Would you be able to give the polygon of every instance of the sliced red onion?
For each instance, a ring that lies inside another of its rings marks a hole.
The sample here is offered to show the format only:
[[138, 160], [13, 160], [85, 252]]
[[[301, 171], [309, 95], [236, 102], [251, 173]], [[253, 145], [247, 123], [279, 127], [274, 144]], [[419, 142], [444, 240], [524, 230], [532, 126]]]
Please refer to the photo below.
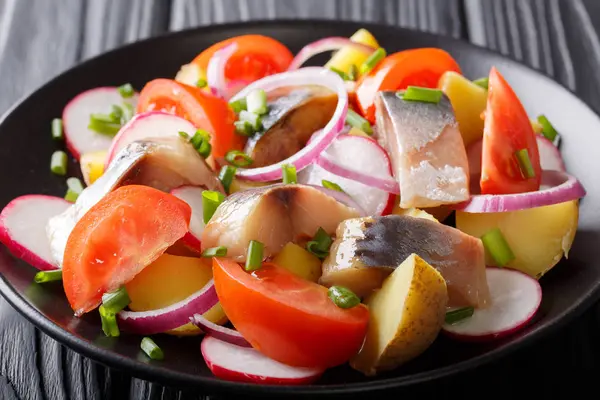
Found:
[[360, 214], [362, 216], [368, 216], [367, 212], [350, 196], [346, 193], [331, 189], [316, 185], [308, 184], [305, 186], [310, 186], [314, 188], [335, 199], [348, 207], [356, 209]]
[[[480, 213], [507, 212], [520, 210], [556, 204], [578, 199], [585, 196], [586, 192], [582, 184], [574, 177], [564, 172], [559, 171], [543, 170], [540, 191], [502, 195], [472, 195], [469, 201], [454, 205], [455, 209], [471, 213]], [[473, 175], [470, 179], [476, 179]]]
[[212, 278], [202, 289], [194, 293], [185, 299], [162, 309], [139, 312], [127, 311], [122, 311], [117, 314], [120, 327], [129, 332], [146, 335], [160, 333], [177, 328], [189, 322], [190, 317], [197, 313], [204, 314], [218, 303], [218, 299]]
[[288, 72], [299, 68], [309, 59], [316, 55], [324, 52], [338, 50], [349, 45], [354, 49], [364, 52], [367, 56], [377, 49], [370, 46], [356, 42], [344, 37], [326, 37], [328, 38], [321, 39], [304, 46], [297, 54], [288, 68]]
[[210, 59], [207, 68], [207, 83], [213, 94], [226, 100], [230, 97], [225, 76], [225, 67], [230, 57], [234, 54], [238, 47], [237, 43], [234, 42], [216, 51]]
[[262, 89], [268, 92], [283, 86], [294, 86], [319, 85], [328, 88], [337, 94], [338, 102], [332, 118], [318, 135], [300, 151], [278, 163], [263, 167], [247, 169], [238, 168], [237, 175], [245, 179], [253, 181], [275, 181], [282, 178], [281, 165], [286, 164], [293, 164], [298, 172], [310, 164], [320, 153], [326, 149], [344, 127], [348, 106], [348, 96], [342, 79], [335, 73], [323, 67], [307, 67], [294, 71], [286, 72], [266, 77], [251, 84], [234, 96], [231, 101], [246, 97], [252, 90]]
[[223, 341], [243, 347], [252, 347], [250, 344], [238, 331], [218, 325], [205, 318], [200, 314], [194, 314], [190, 319], [191, 323], [202, 329], [205, 333]]

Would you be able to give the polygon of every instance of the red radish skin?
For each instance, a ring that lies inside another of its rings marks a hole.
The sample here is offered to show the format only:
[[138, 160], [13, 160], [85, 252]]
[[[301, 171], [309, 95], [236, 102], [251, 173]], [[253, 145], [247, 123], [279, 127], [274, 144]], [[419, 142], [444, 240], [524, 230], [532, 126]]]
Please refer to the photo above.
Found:
[[319, 369], [294, 367], [283, 364], [266, 357], [256, 350], [251, 348], [243, 347], [228, 343], [207, 335], [201, 342], [201, 352], [208, 367], [215, 376], [223, 380], [240, 382], [275, 385], [300, 385], [312, 383], [322, 375], [323, 371]]
[[125, 99], [123, 98], [116, 87], [98, 87], [81, 93], [72, 99], [65, 108], [62, 115], [63, 125], [67, 148], [78, 161], [82, 154], [95, 151], [108, 150], [111, 145], [112, 139], [110, 136], [98, 133], [88, 129], [90, 115], [94, 113], [109, 114], [112, 110], [113, 105], [121, 105], [126, 102], [132, 105], [135, 110], [138, 96], [136, 92], [131, 98]]
[[0, 242], [4, 244], [14, 256], [30, 264], [40, 270], [55, 270], [57, 267], [52, 257], [48, 238], [46, 234], [46, 224], [50, 218], [65, 211], [71, 204], [62, 198], [44, 195], [24, 195], [14, 199], [0, 212]]
[[484, 309], [475, 309], [473, 316], [453, 325], [445, 324], [442, 329], [445, 334], [455, 339], [463, 341], [481, 342], [499, 339], [515, 333], [525, 327], [532, 319], [540, 306], [542, 298], [542, 290], [538, 281], [528, 275], [516, 270], [505, 268], [488, 267], [486, 271], [491, 298], [491, 305]]
[[200, 250], [202, 233], [205, 226], [203, 219], [202, 193], [204, 190], [203, 188], [191, 186], [182, 186], [172, 190], [171, 194], [186, 202], [190, 207], [192, 211], [190, 223], [190, 230], [182, 239], [185, 244], [195, 250]]

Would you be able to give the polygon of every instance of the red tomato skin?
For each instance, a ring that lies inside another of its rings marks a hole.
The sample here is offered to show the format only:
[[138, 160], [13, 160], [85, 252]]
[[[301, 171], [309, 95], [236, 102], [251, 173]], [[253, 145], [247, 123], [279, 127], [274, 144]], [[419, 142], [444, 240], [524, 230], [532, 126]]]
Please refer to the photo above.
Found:
[[[482, 156], [482, 170], [480, 184], [481, 194], [505, 194], [529, 192], [539, 190], [542, 174], [537, 143], [530, 120], [522, 104], [511, 87], [494, 66], [489, 74], [488, 99], [485, 114]], [[527, 149], [536, 177], [527, 179], [522, 176], [516, 157], [515, 152], [523, 148]]]
[[[326, 288], [298, 277], [284, 269], [273, 264], [264, 264], [261, 269], [251, 274], [245, 272], [238, 264], [231, 260], [213, 258], [213, 272], [215, 287], [224, 311], [234, 326], [254, 348], [270, 358], [288, 365], [300, 367], [328, 368], [343, 364], [359, 351], [366, 333], [369, 315], [367, 307], [362, 304], [353, 308], [344, 310], [335, 306], [327, 296]], [[271, 286], [281, 283], [281, 289], [295, 289], [288, 292], [297, 295], [302, 292], [304, 309], [314, 303], [316, 309], [314, 314], [282, 302], [270, 296], [265, 295], [261, 280], [268, 281]], [[330, 312], [336, 316], [331, 318], [324, 315]]]
[[63, 265], [63, 286], [70, 305], [78, 316], [95, 308], [101, 303], [102, 294], [115, 289], [128, 282], [139, 272], [157, 258], [188, 231], [191, 212], [189, 205], [176, 197], [147, 186], [130, 185], [121, 187], [106, 195], [86, 213], [76, 224], [67, 241]]

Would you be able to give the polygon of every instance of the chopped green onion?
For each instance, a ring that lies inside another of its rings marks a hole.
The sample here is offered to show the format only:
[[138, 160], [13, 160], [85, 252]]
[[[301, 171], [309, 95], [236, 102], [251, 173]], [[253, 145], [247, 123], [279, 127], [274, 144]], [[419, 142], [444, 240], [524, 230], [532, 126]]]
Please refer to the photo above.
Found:
[[34, 277], [34, 281], [37, 283], [42, 283], [62, 280], [62, 271], [63, 270], [59, 269], [58, 270], [46, 271], [41, 271], [37, 273]]
[[329, 189], [335, 190], [340, 192], [344, 192], [342, 188], [337, 184], [333, 182], [326, 180], [322, 180], [322, 186]]
[[249, 93], [246, 99], [247, 107], [247, 111], [255, 113], [259, 115], [266, 114], [268, 110], [267, 105], [267, 97], [266, 92], [262, 89], [256, 89]]
[[229, 105], [236, 114], [238, 114], [243, 110], [247, 110], [247, 102], [246, 98], [242, 98], [240, 99], [229, 103]]
[[123, 108], [124, 114], [123, 112], [122, 122], [124, 123], [128, 121], [133, 117], [134, 113], [134, 108], [132, 104], [127, 102], [123, 102]]
[[489, 79], [488, 77], [484, 77], [475, 80], [472, 82], [479, 86], [487, 90], [488, 90], [488, 85]]
[[255, 132], [251, 123], [247, 121], [235, 121], [234, 123], [235, 131], [238, 135], [247, 137], [252, 136]]
[[516, 151], [515, 153], [521, 172], [524, 178], [528, 179], [529, 178], [535, 178], [535, 172], [532, 165], [528, 152], [526, 148]]
[[380, 47], [371, 54], [363, 63], [360, 67], [360, 73], [365, 74], [369, 72], [382, 60], [386, 57], [386, 50]]
[[66, 175], [67, 169], [67, 154], [63, 151], [58, 150], [54, 152], [51, 157], [51, 167], [50, 165], [51, 170], [54, 174], [63, 176]]
[[102, 304], [99, 308], [99, 312], [101, 317], [101, 321], [102, 329], [106, 336], [111, 337], [116, 337], [120, 336], [120, 332], [118, 327], [115, 313], [109, 312]]
[[52, 138], [57, 141], [62, 140], [64, 139], [63, 126], [63, 124], [62, 119], [58, 118], [54, 118], [52, 121], [51, 126], [52, 134]]
[[122, 108], [117, 105], [112, 105], [112, 110], [110, 114], [109, 113], [109, 117], [112, 121], [116, 123], [120, 123], [122, 122], [122, 118], [124, 113]]
[[222, 193], [214, 191], [206, 190], [202, 192], [203, 219], [205, 225], [211, 219], [219, 205], [224, 201], [225, 197]]
[[218, 246], [220, 247], [215, 247], [209, 248], [203, 251], [201, 255], [203, 257], [225, 257], [227, 254], [227, 247], [223, 246]]
[[72, 202], [76, 201], [78, 197], [84, 189], [83, 185], [79, 179], [74, 177], [70, 177], [72, 178], [68, 178], [66, 182], [68, 187], [66, 195], [64, 196], [65, 200]]
[[349, 289], [341, 286], [331, 286], [328, 291], [328, 296], [333, 302], [337, 306], [341, 308], [346, 309], [352, 308], [360, 304], [360, 298], [353, 292]]
[[335, 73], [341, 78], [345, 81], [347, 81], [351, 80], [349, 76], [344, 72], [334, 67], [329, 67], [330, 70]]
[[542, 125], [542, 134], [549, 140], [553, 142], [558, 135], [558, 133], [546, 116], [542, 115], [541, 115], [537, 117], [538, 122]]
[[234, 166], [226, 165], [221, 168], [219, 175], [219, 178], [227, 194], [228, 193], [229, 193], [231, 185], [235, 176], [237, 170]]
[[465, 307], [457, 309], [450, 311], [448, 311], [445, 316], [445, 323], [452, 325], [457, 323], [472, 316], [474, 312], [474, 307]]
[[438, 104], [442, 98], [443, 94], [442, 90], [420, 87], [412, 86], [408, 86], [404, 92], [401, 98], [406, 101], [414, 101]]
[[110, 313], [116, 314], [122, 310], [131, 303], [130, 298], [124, 286], [121, 286], [120, 288], [114, 291], [104, 293], [102, 296], [102, 304], [106, 311]]
[[119, 87], [117, 89], [122, 97], [125, 98], [130, 98], [134, 95], [134, 91], [135, 92], [133, 87], [130, 83], [126, 83]]
[[180, 131], [178, 132], [179, 136], [188, 141], [190, 141], [190, 135], [183, 131]]
[[79, 196], [80, 195], [68, 189], [64, 197], [65, 200], [69, 202], [74, 203], [76, 202]]
[[297, 176], [296, 167], [293, 165], [289, 164], [285, 164], [281, 166], [282, 170], [282, 179], [284, 184], [296, 184], [297, 182]]
[[260, 269], [263, 260], [264, 246], [260, 241], [251, 240], [248, 247], [246, 261], [245, 266], [245, 270], [249, 272], [254, 271]]
[[358, 68], [355, 64], [351, 64], [348, 71], [348, 77], [350, 81], [356, 81], [359, 73]]
[[262, 129], [262, 120], [260, 115], [248, 111], [242, 110], [239, 114], [239, 120], [241, 121], [245, 121], [251, 124], [253, 131], [258, 131]]
[[201, 88], [203, 88], [207, 86], [207, 81], [204, 79], [199, 79], [196, 83], [196, 87]]
[[514, 254], [506, 241], [499, 228], [495, 228], [485, 233], [481, 238], [482, 241], [485, 248], [489, 254], [494, 260], [499, 267], [505, 266], [507, 264], [515, 258]]
[[252, 158], [246, 154], [241, 151], [237, 150], [232, 150], [227, 152], [225, 156], [226, 161], [236, 167], [241, 167], [241, 168], [250, 166], [253, 162]]
[[116, 122], [109, 116], [101, 114], [90, 114], [90, 121], [88, 125], [88, 129], [92, 130], [98, 133], [103, 134], [110, 136], [113, 136], [117, 134], [121, 127], [121, 122]]
[[212, 149], [212, 145], [210, 143], [211, 136], [209, 132], [199, 129], [201, 130], [197, 130], [193, 137], [190, 140], [191, 143], [197, 151], [203, 158], [207, 158], [210, 154]]
[[364, 118], [351, 109], [348, 109], [346, 119], [346, 123], [361, 130], [369, 135], [372, 135], [373, 131], [370, 123]]
[[153, 360], [164, 360], [164, 352], [152, 339], [148, 337], [144, 337], [141, 342], [140, 347], [149, 358]]
[[308, 242], [306, 246], [307, 250], [319, 258], [323, 259], [329, 254], [329, 250], [332, 243], [332, 239], [323, 228], [321, 228], [320, 226], [312, 240]]

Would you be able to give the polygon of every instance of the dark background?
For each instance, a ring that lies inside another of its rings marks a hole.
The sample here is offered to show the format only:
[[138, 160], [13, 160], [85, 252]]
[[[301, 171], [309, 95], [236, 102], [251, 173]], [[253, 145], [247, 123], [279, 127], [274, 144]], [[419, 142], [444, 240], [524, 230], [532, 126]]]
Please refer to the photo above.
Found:
[[[59, 73], [79, 62], [126, 43], [172, 31], [214, 23], [277, 18], [321, 18], [375, 22], [412, 28], [460, 38], [498, 51], [542, 71], [575, 92], [596, 111], [600, 110], [600, 0], [0, 0], [0, 114], [16, 101]], [[203, 399], [202, 394], [153, 384], [98, 365], [65, 348], [36, 329], [0, 298], [0, 399]], [[428, 397], [433, 395], [490, 398], [513, 396], [534, 390], [537, 397], [577, 396], [584, 389], [594, 388], [600, 367], [600, 307], [596, 305], [571, 324], [536, 344], [485, 368], [440, 382], [424, 384], [416, 390], [394, 394]]]

